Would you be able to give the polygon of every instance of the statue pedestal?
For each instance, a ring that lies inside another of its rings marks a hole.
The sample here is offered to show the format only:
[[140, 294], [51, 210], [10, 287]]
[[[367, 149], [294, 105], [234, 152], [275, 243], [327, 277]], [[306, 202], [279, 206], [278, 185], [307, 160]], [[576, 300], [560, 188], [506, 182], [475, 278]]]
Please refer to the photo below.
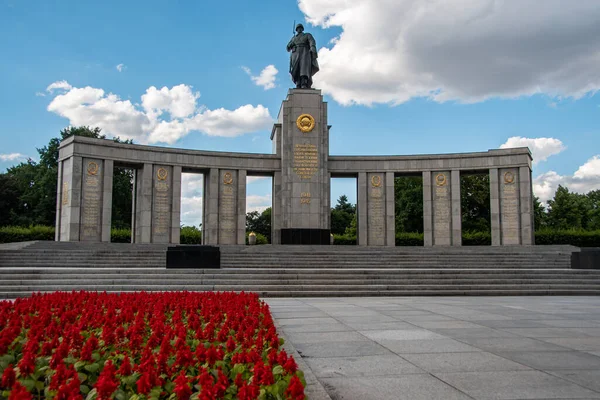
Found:
[[330, 244], [330, 177], [328, 171], [329, 143], [329, 128], [327, 124], [327, 106], [319, 90], [309, 89], [289, 89], [287, 98], [282, 104], [272, 135], [274, 152], [281, 156], [281, 172], [275, 173], [274, 181], [273, 202], [274, 244]]

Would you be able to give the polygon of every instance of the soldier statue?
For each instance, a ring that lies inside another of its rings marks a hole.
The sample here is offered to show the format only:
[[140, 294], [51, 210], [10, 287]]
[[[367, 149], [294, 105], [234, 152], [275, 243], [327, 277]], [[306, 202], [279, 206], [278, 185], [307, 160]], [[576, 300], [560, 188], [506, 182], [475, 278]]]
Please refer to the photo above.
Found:
[[296, 88], [306, 89], [310, 89], [312, 85], [312, 76], [318, 72], [319, 68], [317, 60], [317, 52], [315, 40], [310, 33], [304, 33], [304, 28], [302, 24], [297, 24], [295, 28], [296, 33], [287, 46], [287, 52], [291, 51], [290, 60], [290, 72], [293, 81], [296, 85]]

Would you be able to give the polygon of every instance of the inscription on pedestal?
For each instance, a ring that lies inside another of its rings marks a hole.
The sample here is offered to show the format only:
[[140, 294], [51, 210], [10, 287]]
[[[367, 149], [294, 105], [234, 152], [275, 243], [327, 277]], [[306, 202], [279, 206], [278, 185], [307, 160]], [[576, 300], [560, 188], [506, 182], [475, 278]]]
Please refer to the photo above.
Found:
[[161, 167], [156, 170], [154, 180], [154, 189], [153, 210], [152, 215], [153, 219], [152, 224], [152, 231], [155, 242], [169, 241], [171, 221], [171, 197], [170, 176], [168, 167]]
[[293, 152], [293, 171], [302, 179], [310, 179], [315, 175], [318, 170], [319, 163], [318, 150], [316, 145], [307, 143], [305, 144], [295, 144]]
[[519, 189], [516, 180], [517, 172], [512, 170], [507, 170], [502, 174], [500, 188], [501, 228], [503, 244], [520, 244], [520, 227], [519, 204]]
[[[81, 222], [80, 240], [85, 241], [101, 241], [101, 221], [102, 199], [102, 172], [99, 166], [99, 161], [88, 161], [83, 165], [86, 169], [86, 173], [83, 178], [82, 197]], [[63, 203], [65, 199], [63, 196]]]
[[448, 173], [435, 173], [433, 181], [435, 184], [433, 187], [433, 226], [434, 242], [437, 244], [450, 245], [451, 231], [451, 194], [448, 182], [449, 178]]
[[368, 225], [367, 229], [369, 245], [385, 245], [385, 189], [381, 186], [382, 180], [381, 175], [374, 174], [369, 176], [368, 202], [367, 215]]
[[221, 178], [219, 188], [219, 244], [236, 244], [237, 215], [236, 211], [237, 207], [237, 195], [235, 173], [231, 171], [221, 171]]

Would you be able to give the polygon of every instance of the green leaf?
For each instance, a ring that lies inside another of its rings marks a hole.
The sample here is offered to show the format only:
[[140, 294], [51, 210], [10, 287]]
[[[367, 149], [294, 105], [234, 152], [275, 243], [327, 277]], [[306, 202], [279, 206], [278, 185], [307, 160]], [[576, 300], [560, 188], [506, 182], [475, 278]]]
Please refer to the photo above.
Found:
[[84, 384], [80, 385], [80, 389], [81, 393], [86, 394], [88, 394], [90, 392], [90, 388], [86, 385], [82, 385]]
[[84, 361], [78, 361], [74, 364], [74, 368], [78, 371], [82, 366], [86, 365], [86, 362]]
[[97, 395], [97, 391], [94, 387], [88, 394], [86, 398], [86, 400], [92, 400], [96, 399]]
[[84, 369], [88, 371], [93, 373], [97, 372], [100, 368], [100, 366], [98, 363], [94, 363], [89, 365], [84, 366]]
[[283, 374], [284, 370], [282, 366], [280, 365], [278, 365], [274, 367], [272, 373], [275, 375], [279, 375]]
[[20, 381], [23, 386], [30, 392], [32, 392], [35, 386], [35, 381], [32, 379], [25, 379]]
[[78, 372], [78, 376], [81, 383], [82, 383], [88, 380], [88, 376], [84, 373], [80, 372]]

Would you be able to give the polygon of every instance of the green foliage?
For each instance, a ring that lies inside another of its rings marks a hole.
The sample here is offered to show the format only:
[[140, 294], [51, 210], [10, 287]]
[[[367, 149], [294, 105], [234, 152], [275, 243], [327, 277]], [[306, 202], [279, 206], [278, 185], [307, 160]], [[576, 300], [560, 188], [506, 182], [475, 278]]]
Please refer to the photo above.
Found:
[[475, 175], [465, 175], [461, 176], [461, 197], [462, 219], [462, 226], [463, 232], [473, 231], [486, 232], [490, 232], [491, 228], [490, 219], [491, 215], [490, 210], [490, 191], [489, 174], [479, 174]]
[[111, 242], [116, 243], [131, 243], [131, 230], [126, 228], [119, 229], [115, 228], [111, 228]]
[[9, 226], [0, 227], [0, 243], [20, 242], [38, 240], [55, 240], [55, 227], [36, 225], [34, 226], [27, 227]]
[[588, 229], [588, 211], [590, 211], [589, 201], [585, 195], [570, 192], [566, 187], [559, 186], [555, 194], [554, 199], [548, 201], [548, 226], [556, 230], [577, 229]]
[[424, 237], [423, 233], [419, 232], [400, 232], [396, 233], [395, 242], [396, 246], [424, 246]]
[[180, 230], [180, 244], [202, 244], [202, 231], [198, 228], [194, 226], [182, 226]]
[[261, 213], [257, 211], [253, 211], [246, 214], [246, 229], [247, 233], [251, 232], [255, 232], [257, 235], [260, 234], [267, 238], [268, 243], [271, 243], [271, 219], [272, 209], [270, 206]]
[[357, 240], [356, 235], [345, 235], [347, 234], [342, 235], [338, 234], [334, 234], [334, 240], [333, 244], [336, 245], [355, 245], [357, 244]]
[[113, 184], [112, 211], [111, 223], [113, 228], [131, 228], [132, 211], [133, 181], [133, 171], [134, 170], [114, 167]]
[[533, 203], [534, 223], [535, 231], [547, 228], [548, 224], [548, 216], [545, 208], [537, 196], [533, 196], [534, 205]]
[[[260, 233], [256, 233], [255, 231], [256, 239], [256, 245], [262, 245], [269, 244], [268, 238], [264, 235]], [[246, 237], [245, 241], [246, 245], [249, 245], [249, 236], [250, 232], [246, 232]]]
[[535, 232], [535, 241], [536, 245], [568, 244], [579, 247], [600, 247], [600, 230], [589, 231], [575, 230], [554, 230], [547, 229]]
[[491, 232], [471, 231], [467, 231], [462, 233], [462, 245], [467, 246], [487, 246], [491, 245]]
[[423, 232], [423, 185], [421, 177], [397, 177], [394, 182], [395, 198], [395, 225], [396, 233], [405, 232]]
[[345, 233], [346, 229], [348, 229], [356, 215], [356, 206], [348, 202], [348, 199], [346, 195], [341, 195], [338, 200], [337, 205], [331, 209], [331, 232], [334, 234], [341, 235]]
[[344, 235], [352, 237], [351, 236], [357, 237], [357, 218], [356, 213], [350, 224], [345, 230], [344, 233]]

